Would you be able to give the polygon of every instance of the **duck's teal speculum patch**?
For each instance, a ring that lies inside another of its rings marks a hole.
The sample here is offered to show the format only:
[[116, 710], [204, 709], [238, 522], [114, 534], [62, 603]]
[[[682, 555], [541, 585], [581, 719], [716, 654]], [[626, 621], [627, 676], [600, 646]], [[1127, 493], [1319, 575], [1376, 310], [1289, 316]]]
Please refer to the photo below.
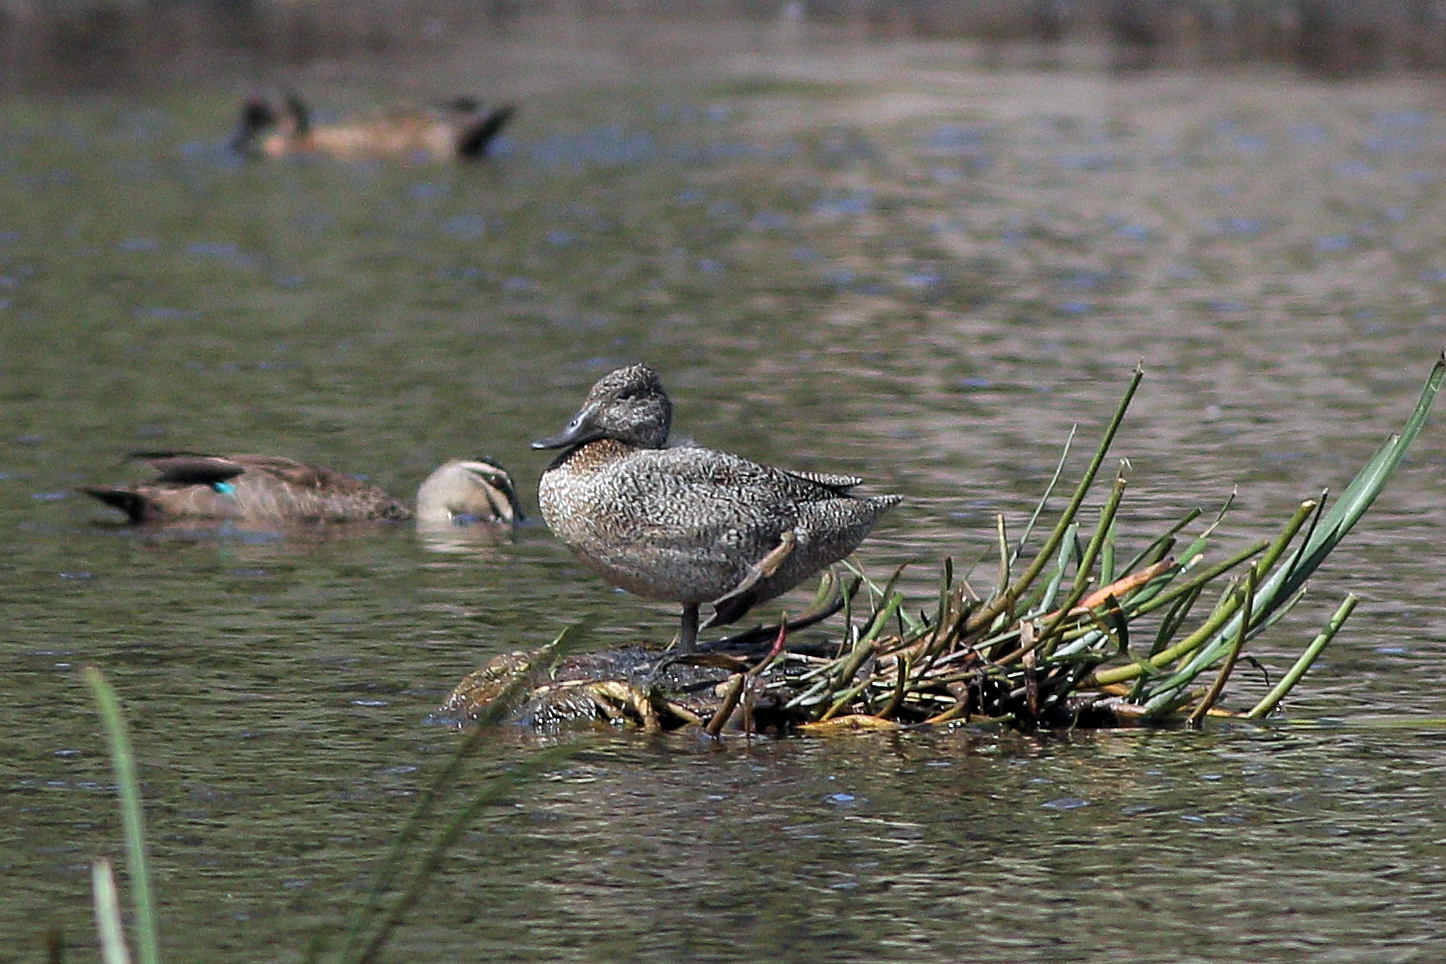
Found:
[[690, 652], [695, 646], [699, 605], [711, 602], [716, 612], [706, 625], [724, 625], [854, 551], [885, 512], [900, 501], [899, 495], [857, 496], [850, 491], [863, 480], [854, 477], [793, 472], [756, 463], [737, 455], [699, 447], [667, 447], [673, 408], [655, 371], [637, 364], [608, 373], [592, 387], [578, 412], [560, 434], [533, 443], [534, 448], [564, 448], [543, 474], [539, 488], [539, 505], [547, 525], [580, 560], [612, 584], [647, 598], [680, 602], [683, 608], [679, 649]]

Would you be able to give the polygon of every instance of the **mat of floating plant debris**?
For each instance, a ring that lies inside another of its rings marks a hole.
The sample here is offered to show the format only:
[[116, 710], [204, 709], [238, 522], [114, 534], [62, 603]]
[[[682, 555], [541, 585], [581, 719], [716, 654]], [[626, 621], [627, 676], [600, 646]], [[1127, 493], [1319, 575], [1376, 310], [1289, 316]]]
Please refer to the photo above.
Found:
[[[714, 736], [728, 730], [763, 733], [813, 732], [841, 728], [888, 728], [981, 719], [1000, 720], [1021, 729], [1199, 722], [1205, 714], [1260, 718], [1272, 712], [1340, 629], [1357, 602], [1349, 593], [1288, 666], [1272, 667], [1250, 658], [1248, 644], [1286, 615], [1302, 596], [1306, 582], [1372, 504], [1426, 420], [1446, 373], [1446, 354], [1435, 364], [1401, 433], [1389, 437], [1337, 499], [1323, 493], [1301, 502], [1277, 534], [1213, 559], [1234, 495], [1210, 518], [1196, 508], [1162, 532], [1133, 540], [1144, 547], [1126, 557], [1117, 515], [1128, 485], [1123, 462], [1097, 512], [1082, 511], [1143, 374], [1137, 369], [1087, 468], [1036, 549], [1031, 540], [1038, 523], [1049, 515], [1070, 447], [1023, 532], [1014, 538], [997, 519], [997, 588], [980, 598], [945, 559], [937, 592], [924, 606], [906, 605], [894, 578], [882, 587], [857, 574], [845, 587], [827, 573], [811, 610], [784, 629], [757, 630], [715, 643], [704, 652], [679, 656], [643, 646], [576, 654], [569, 633], [538, 649], [501, 655], [461, 681], [440, 711], [462, 721], [516, 719], [542, 728], [588, 720], [660, 730], [696, 725]], [[1273, 684], [1247, 707], [1224, 709], [1225, 684], [1244, 660], [1266, 669]], [[795, 633], [842, 611], [842, 627], [821, 640]]]

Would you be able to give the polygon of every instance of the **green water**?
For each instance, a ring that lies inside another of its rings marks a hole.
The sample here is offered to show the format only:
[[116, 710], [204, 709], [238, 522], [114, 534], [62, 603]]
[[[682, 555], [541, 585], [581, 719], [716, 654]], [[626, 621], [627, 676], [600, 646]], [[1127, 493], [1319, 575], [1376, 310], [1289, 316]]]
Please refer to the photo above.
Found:
[[[873, 572], [919, 559], [904, 585], [925, 607], [942, 557], [970, 562], [990, 552], [995, 512], [1021, 527], [1073, 422], [1092, 440], [1138, 360], [1148, 376], [1115, 450], [1132, 462], [1122, 530], [1146, 536], [1190, 507], [1242, 492], [1227, 526], [1243, 540], [1270, 534], [1300, 499], [1343, 484], [1405, 416], [1446, 334], [1446, 124], [1436, 83], [1402, 76], [1327, 85], [1284, 75], [975, 71], [962, 47], [725, 35], [690, 67], [630, 55], [636, 37], [514, 36], [503, 45], [522, 110], [493, 163], [473, 168], [315, 162], [239, 165], [221, 149], [246, 84], [0, 101], [0, 592], [5, 612], [0, 683], [0, 934], [13, 955], [35, 960], [55, 925], [77, 960], [95, 959], [88, 864], [121, 849], [114, 785], [78, 667], [101, 665], [129, 711], [142, 781], [168, 960], [299, 960], [311, 935], [335, 926], [457, 736], [426, 717], [459, 678], [497, 652], [539, 644], [584, 617], [596, 647], [672, 634], [676, 613], [608, 590], [576, 566], [535, 519], [510, 542], [427, 543], [407, 526], [305, 533], [136, 531], [117, 527], [73, 486], [135, 477], [120, 457], [134, 449], [260, 450], [323, 462], [406, 494], [445, 457], [488, 453], [511, 469], [535, 518], [535, 481], [547, 458], [526, 443], [557, 430], [602, 371], [638, 359], [662, 371], [682, 435], [795, 468], [855, 472], [906, 498], [859, 554]], [[390, 959], [932, 959], [1384, 960], [1439, 956], [1443, 807], [1442, 435], [1433, 423], [1380, 501], [1319, 577], [1308, 600], [1255, 651], [1273, 675], [1348, 590], [1364, 604], [1274, 726], [1031, 737], [985, 730], [715, 745], [689, 735], [578, 734], [579, 756], [480, 817], [397, 937]], [[393, 96], [398, 69], [354, 65], [301, 77], [323, 116]], [[475, 770], [535, 753], [538, 740], [504, 728]], [[1238, 702], [1264, 685], [1242, 670]]]

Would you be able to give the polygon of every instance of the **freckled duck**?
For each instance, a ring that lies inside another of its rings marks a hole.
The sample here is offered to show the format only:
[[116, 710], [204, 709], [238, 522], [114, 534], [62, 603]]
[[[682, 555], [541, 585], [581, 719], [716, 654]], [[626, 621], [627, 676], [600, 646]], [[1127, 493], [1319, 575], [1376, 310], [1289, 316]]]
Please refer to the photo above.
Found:
[[679, 602], [684, 606], [678, 648], [685, 653], [695, 648], [699, 605], [710, 602], [715, 610], [707, 626], [729, 624], [756, 604], [771, 599], [855, 550], [883, 513], [901, 500], [896, 494], [862, 498], [849, 493], [859, 478], [781, 470], [728, 453], [699, 447], [667, 447], [672, 405], [653, 369], [637, 364], [610, 372], [591, 388], [582, 406], [560, 434], [532, 443], [535, 449], [564, 449], [542, 474], [538, 502], [547, 525], [580, 560], [609, 583], [647, 598]]

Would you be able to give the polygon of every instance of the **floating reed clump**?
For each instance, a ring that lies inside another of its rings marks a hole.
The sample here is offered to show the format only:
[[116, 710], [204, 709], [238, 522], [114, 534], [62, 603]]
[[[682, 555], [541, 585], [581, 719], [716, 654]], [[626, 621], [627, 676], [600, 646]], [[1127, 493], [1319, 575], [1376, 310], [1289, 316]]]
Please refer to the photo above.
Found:
[[[462, 681], [442, 709], [464, 719], [495, 713], [500, 699], [516, 717], [541, 725], [582, 718], [665, 729], [693, 724], [715, 735], [726, 729], [760, 732], [814, 731], [846, 727], [884, 728], [986, 718], [1024, 728], [1199, 722], [1206, 713], [1259, 718], [1271, 712], [1334, 637], [1357, 603], [1349, 594], [1276, 685], [1252, 707], [1229, 713], [1218, 706], [1227, 681], [1252, 640], [1286, 614], [1302, 596], [1306, 582], [1374, 501], [1425, 421], [1446, 374], [1446, 354], [1435, 365], [1401, 434], [1390, 437], [1332, 504], [1325, 493], [1301, 503], [1277, 534], [1214, 561], [1208, 555], [1234, 494], [1196, 537], [1183, 534], [1203, 513], [1194, 509], [1127, 560], [1118, 556], [1118, 512], [1127, 486], [1123, 462], [1091, 527], [1081, 514], [1143, 374], [1137, 369], [1089, 464], [1041, 545], [1030, 542], [1059, 486], [1070, 444], [1021, 536], [1012, 539], [1001, 515], [997, 525], [998, 578], [993, 594], [979, 599], [944, 560], [937, 596], [918, 617], [895, 588], [899, 573], [884, 587], [867, 584], [872, 605], [864, 618], [853, 613], [862, 575], [841, 591], [825, 576], [813, 611], [780, 631], [765, 653], [740, 654], [757, 633], [720, 641], [711, 652], [675, 657], [642, 648], [577, 656], [563, 654], [556, 645], [500, 657]], [[787, 633], [841, 610], [845, 613], [843, 636], [823, 643], [795, 644]]]

